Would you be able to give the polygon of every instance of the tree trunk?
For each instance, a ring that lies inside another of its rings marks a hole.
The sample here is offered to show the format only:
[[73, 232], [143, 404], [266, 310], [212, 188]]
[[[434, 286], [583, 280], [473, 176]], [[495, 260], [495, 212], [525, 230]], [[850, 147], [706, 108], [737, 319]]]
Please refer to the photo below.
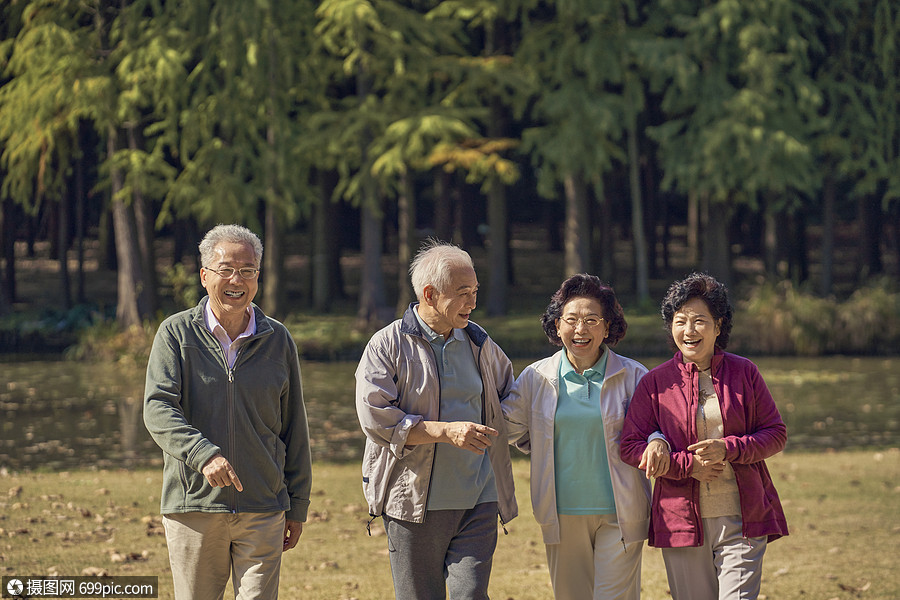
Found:
[[398, 199], [398, 262], [397, 285], [397, 306], [396, 311], [398, 315], [402, 315], [414, 298], [413, 291], [411, 287], [408, 269], [415, 250], [416, 197], [414, 187], [408, 172], [401, 176], [401, 192]]
[[629, 160], [629, 183], [632, 208], [632, 232], [634, 252], [634, 265], [635, 287], [638, 303], [644, 304], [649, 302], [649, 274], [646, 237], [645, 238], [643, 201], [640, 182], [640, 173], [639, 154], [637, 140], [637, 128], [636, 117], [632, 111], [630, 115], [627, 137], [627, 141]]
[[323, 171], [318, 174], [320, 194], [319, 203], [314, 206], [314, 218], [312, 272], [312, 304], [315, 311], [330, 312], [336, 299], [343, 297], [340, 264], [340, 250], [337, 234], [339, 225], [337, 204], [331, 200], [337, 177], [334, 171]]
[[688, 195], [687, 226], [686, 236], [687, 254], [687, 260], [689, 264], [693, 266], [698, 263], [700, 255], [700, 200], [697, 192], [691, 191]]
[[361, 208], [362, 249], [363, 261], [360, 283], [359, 304], [357, 315], [359, 327], [366, 331], [373, 331], [384, 324], [392, 312], [387, 306], [383, 272], [381, 266], [381, 260], [383, 252], [383, 217], [379, 207], [375, 203], [374, 193], [370, 190], [366, 193], [371, 197]]
[[732, 278], [730, 246], [728, 234], [731, 211], [730, 203], [725, 201], [710, 201], [706, 199], [708, 214], [708, 219], [704, 229], [705, 234], [704, 245], [704, 253], [703, 269], [726, 285], [731, 286], [733, 282]]
[[59, 270], [60, 296], [64, 309], [68, 310], [72, 308], [71, 280], [68, 265], [68, 245], [69, 215], [70, 199], [68, 194], [63, 194], [58, 203], [57, 210], [57, 226], [56, 231], [57, 235], [58, 257]]
[[75, 229], [75, 244], [77, 264], [76, 281], [76, 302], [83, 304], [87, 302], [85, 287], [84, 260], [85, 214], [85, 185], [84, 172], [85, 160], [84, 156], [79, 156], [75, 163], [75, 216], [76, 220]]
[[265, 225], [263, 265], [262, 279], [263, 289], [263, 300], [265, 312], [277, 319], [282, 319], [285, 313], [284, 303], [283, 268], [284, 259], [283, 240], [284, 235], [282, 222], [284, 218], [277, 206], [271, 201], [265, 201]]
[[439, 168], [435, 170], [434, 195], [434, 226], [435, 236], [442, 241], [449, 242], [453, 240], [454, 228], [453, 218], [454, 214], [452, 182], [453, 178], [452, 174]]
[[867, 279], [874, 275], [881, 274], [883, 270], [880, 248], [882, 233], [882, 212], [880, 204], [880, 196], [866, 196], [858, 200], [859, 238], [859, 283], [863, 283]]
[[820, 261], [822, 270], [820, 291], [823, 296], [830, 296], [833, 290], [834, 240], [836, 218], [835, 214], [836, 194], [836, 184], [833, 178], [826, 175], [824, 183], [823, 196], [823, 214], [821, 248], [821, 254]]
[[809, 272], [809, 266], [806, 236], [806, 216], [802, 209], [798, 209], [791, 216], [789, 220], [790, 229], [788, 249], [790, 277], [794, 283], [798, 285], [803, 283], [808, 280]]
[[507, 213], [505, 186], [496, 177], [492, 177], [488, 193], [488, 224], [490, 233], [488, 253], [489, 271], [489, 278], [487, 305], [487, 315], [492, 316], [501, 316], [506, 314], [507, 297], [509, 284], [508, 255], [509, 251]]
[[[141, 325], [148, 312], [141, 302], [141, 291], [145, 284], [142, 272], [137, 232], [133, 210], [116, 197], [123, 185], [121, 172], [114, 167], [111, 171], [111, 196], [112, 216], [118, 267], [117, 271], [118, 289], [116, 316], [119, 325], [124, 328]], [[110, 126], [107, 137], [107, 150], [109, 158], [116, 152], [116, 130]]]
[[599, 214], [598, 220], [591, 217], [590, 203], [585, 217], [588, 223], [593, 225], [593, 247], [598, 249], [599, 255], [596, 261], [599, 265], [600, 278], [607, 282], [614, 282], [616, 270], [614, 221], [612, 213], [612, 205], [609, 199], [601, 194], [597, 199], [595, 205]]
[[[142, 191], [139, 186], [135, 185], [132, 198], [133, 202], [133, 210], [135, 217], [142, 270], [145, 283], [141, 292], [143, 302], [150, 314], [155, 313], [159, 307], [158, 296], [159, 283], [156, 274], [156, 258], [154, 246], [154, 221], [149, 204], [144, 197]], [[139, 145], [134, 126], [129, 125], [126, 130], [130, 150], [137, 150]]]
[[591, 271], [590, 260], [590, 224], [587, 192], [584, 180], [580, 173], [568, 172], [563, 179], [566, 204], [564, 235], [565, 259], [565, 277], [580, 273], [586, 273]]
[[784, 215], [775, 214], [769, 203], [764, 210], [763, 243], [763, 258], [764, 270], [768, 278], [772, 280], [778, 278], [779, 249], [778, 242], [778, 221]]
[[15, 242], [16, 236], [15, 217], [17, 210], [17, 206], [11, 198], [4, 198], [2, 202], [2, 230], [0, 234], [2, 238], [2, 253], [4, 261], [3, 282], [0, 291], [0, 301], [10, 307], [17, 301], [15, 261]]

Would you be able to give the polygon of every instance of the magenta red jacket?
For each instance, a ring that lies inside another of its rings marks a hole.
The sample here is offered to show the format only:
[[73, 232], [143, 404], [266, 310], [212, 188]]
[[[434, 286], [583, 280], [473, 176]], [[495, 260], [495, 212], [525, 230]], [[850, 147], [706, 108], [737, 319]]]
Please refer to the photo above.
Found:
[[[686, 447], [698, 441], [695, 416], [698, 408], [698, 370], [695, 364], [683, 362], [681, 353], [677, 352], [674, 358], [649, 371], [638, 384], [625, 419], [620, 446], [621, 459], [637, 468], [650, 435], [656, 431], [663, 433], [671, 447], [670, 467], [666, 475], [657, 479], [653, 489], [649, 543], [653, 547], [686, 547], [703, 545], [703, 530], [699, 508], [699, 482], [692, 477], [693, 455]], [[764, 460], [782, 450], [786, 441], [786, 429], [772, 397], [755, 364], [746, 359], [717, 349], [711, 361], [711, 374], [723, 416], [726, 459], [733, 467], [739, 492], [744, 536], [748, 538], [767, 536], [769, 542], [788, 534], [784, 512]]]

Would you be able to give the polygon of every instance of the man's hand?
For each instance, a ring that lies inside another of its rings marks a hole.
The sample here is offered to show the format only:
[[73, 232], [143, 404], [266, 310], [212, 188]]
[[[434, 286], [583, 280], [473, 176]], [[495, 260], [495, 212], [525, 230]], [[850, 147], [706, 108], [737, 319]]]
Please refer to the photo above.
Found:
[[655, 439], [648, 444], [643, 453], [638, 468], [645, 471], [647, 479], [664, 476], [668, 472], [670, 465], [670, 454], [669, 449], [666, 443], [659, 439]]
[[491, 438], [500, 435], [498, 431], [490, 427], [472, 422], [461, 421], [453, 422], [431, 421], [419, 421], [415, 426], [411, 428], [407, 440], [407, 445], [411, 446], [429, 443], [447, 443], [459, 448], [468, 450], [477, 454], [483, 454], [486, 448], [492, 445], [493, 441]]
[[212, 458], [202, 467], [201, 472], [212, 487], [225, 487], [234, 485], [239, 493], [242, 491], [243, 487], [231, 464], [221, 454], [217, 454]]
[[303, 522], [286, 519], [285, 521], [283, 547], [283, 552], [290, 550], [296, 546], [302, 533], [303, 526]]

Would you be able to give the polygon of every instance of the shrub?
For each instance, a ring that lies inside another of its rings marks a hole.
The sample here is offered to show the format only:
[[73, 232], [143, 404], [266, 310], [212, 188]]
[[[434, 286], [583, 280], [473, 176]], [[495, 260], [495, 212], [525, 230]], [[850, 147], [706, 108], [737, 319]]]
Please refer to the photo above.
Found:
[[777, 283], [765, 282], [752, 289], [747, 299], [740, 304], [740, 312], [735, 325], [735, 346], [746, 352], [779, 355], [868, 354], [895, 353], [900, 345], [900, 295], [886, 279], [858, 290], [847, 300], [841, 303], [834, 298], [821, 298], [787, 281]]

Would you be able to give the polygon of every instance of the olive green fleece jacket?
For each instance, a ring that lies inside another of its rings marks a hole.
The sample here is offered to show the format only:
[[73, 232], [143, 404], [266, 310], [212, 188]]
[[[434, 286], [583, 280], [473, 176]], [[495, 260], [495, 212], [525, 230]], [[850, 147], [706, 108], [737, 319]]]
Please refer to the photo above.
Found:
[[[197, 306], [167, 318], [156, 332], [148, 364], [143, 408], [144, 424], [164, 454], [161, 513], [210, 512], [245, 512], [256, 513], [285, 511], [287, 520], [306, 521], [311, 487], [311, 458], [307, 417], [302, 393], [300, 369], [296, 345], [286, 328], [253, 305], [258, 331], [241, 346], [233, 368], [228, 368], [222, 346], [205, 325], [204, 313], [207, 296]], [[231, 463], [244, 488], [239, 493], [234, 486], [214, 489], [200, 472], [204, 464], [219, 452]]]

